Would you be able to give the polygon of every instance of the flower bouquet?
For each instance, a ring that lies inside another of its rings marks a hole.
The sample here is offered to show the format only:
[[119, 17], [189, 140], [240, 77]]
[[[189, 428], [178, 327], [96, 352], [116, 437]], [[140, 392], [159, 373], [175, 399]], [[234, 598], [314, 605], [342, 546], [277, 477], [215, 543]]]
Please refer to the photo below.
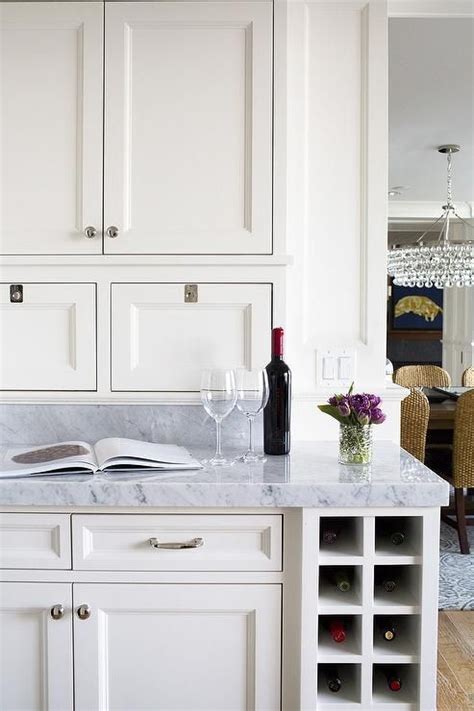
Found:
[[386, 416], [380, 408], [381, 398], [376, 395], [367, 393], [353, 394], [353, 382], [347, 394], [337, 394], [330, 398], [327, 404], [317, 406], [320, 410], [336, 419], [340, 424], [339, 447], [339, 462], [346, 464], [370, 464], [372, 456], [372, 425], [380, 424], [385, 421]]

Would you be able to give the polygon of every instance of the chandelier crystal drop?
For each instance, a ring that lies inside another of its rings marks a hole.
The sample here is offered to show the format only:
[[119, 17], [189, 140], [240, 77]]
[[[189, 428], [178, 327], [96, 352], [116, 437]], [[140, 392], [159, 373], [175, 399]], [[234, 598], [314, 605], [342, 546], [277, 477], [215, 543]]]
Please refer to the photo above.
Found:
[[[472, 230], [473, 226], [460, 217], [452, 200], [452, 154], [459, 151], [459, 146], [455, 145], [439, 146], [438, 151], [447, 155], [447, 201], [439, 218], [412, 244], [404, 246], [395, 246], [388, 250], [388, 274], [393, 277], [393, 284], [411, 287], [428, 287], [447, 288], [455, 286], [462, 287], [474, 286], [474, 240], [453, 241], [449, 239], [450, 226], [454, 217]], [[439, 225], [440, 230], [437, 241], [424, 244], [424, 237]]]

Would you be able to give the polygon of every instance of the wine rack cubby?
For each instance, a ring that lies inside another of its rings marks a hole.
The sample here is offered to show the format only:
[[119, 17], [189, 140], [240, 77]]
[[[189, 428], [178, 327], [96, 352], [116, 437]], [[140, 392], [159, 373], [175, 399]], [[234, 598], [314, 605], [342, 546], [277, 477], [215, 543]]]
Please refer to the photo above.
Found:
[[[436, 625], [431, 624], [436, 617], [437, 554], [436, 521], [418, 510], [375, 512], [373, 516], [357, 515], [353, 510], [338, 509], [335, 515], [318, 512], [313, 514], [313, 547], [316, 603], [313, 618], [316, 632], [313, 637], [315, 646], [314, 702], [312, 707], [316, 709], [396, 709], [403, 711], [432, 708], [435, 670]], [[331, 690], [329, 681], [335, 678], [340, 680], [340, 690]]]

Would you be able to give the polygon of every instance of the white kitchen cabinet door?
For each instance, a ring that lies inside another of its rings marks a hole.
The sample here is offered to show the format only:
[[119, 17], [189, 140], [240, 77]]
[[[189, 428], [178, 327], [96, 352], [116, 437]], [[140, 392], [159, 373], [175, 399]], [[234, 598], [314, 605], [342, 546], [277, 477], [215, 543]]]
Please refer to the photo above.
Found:
[[[1, 124], [0, 149], [2, 203], [0, 217], [1, 252], [5, 254], [83, 254], [102, 253], [102, 217], [103, 5], [97, 2], [8, 2], [0, 4], [0, 120]], [[93, 239], [86, 238], [84, 228], [94, 226], [98, 233]]]
[[280, 709], [280, 627], [281, 605], [279, 585], [77, 584], [74, 588], [74, 606], [89, 605], [91, 612], [89, 619], [74, 618], [75, 672], [75, 711], [176, 711], [271, 711]]
[[96, 284], [42, 284], [36, 283], [14, 284], [2, 283], [0, 287], [0, 390], [96, 390]]
[[197, 303], [185, 302], [188, 284], [149, 284], [112, 284], [112, 389], [122, 391], [161, 391], [184, 392], [199, 391], [201, 371], [208, 367], [247, 368], [263, 367], [268, 362], [271, 324], [271, 284], [218, 284], [202, 283], [194, 285], [197, 289]]
[[272, 252], [272, 2], [106, 2], [105, 227], [118, 227], [118, 236], [112, 239], [105, 235], [105, 253], [259, 254]]
[[[71, 585], [66, 583], [17, 583], [5, 582], [0, 584], [0, 706], [5, 711], [72, 711], [73, 707], [72, 617], [72, 602]], [[63, 605], [63, 616], [54, 620], [51, 612], [56, 605]]]

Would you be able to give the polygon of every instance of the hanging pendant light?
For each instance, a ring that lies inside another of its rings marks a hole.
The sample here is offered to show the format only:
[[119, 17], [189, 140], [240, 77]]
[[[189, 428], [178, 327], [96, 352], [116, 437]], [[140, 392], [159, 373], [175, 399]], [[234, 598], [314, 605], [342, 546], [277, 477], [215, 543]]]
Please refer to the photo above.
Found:
[[[456, 218], [472, 230], [473, 226], [460, 217], [453, 202], [452, 195], [452, 155], [461, 149], [457, 144], [439, 146], [438, 151], [447, 156], [447, 202], [442, 207], [442, 213], [413, 244], [393, 247], [388, 251], [388, 274], [393, 277], [394, 284], [411, 287], [433, 287], [442, 288], [456, 286], [474, 286], [474, 240], [457, 241], [449, 239], [452, 220]], [[436, 226], [439, 230], [438, 239], [424, 243], [425, 238]]]

